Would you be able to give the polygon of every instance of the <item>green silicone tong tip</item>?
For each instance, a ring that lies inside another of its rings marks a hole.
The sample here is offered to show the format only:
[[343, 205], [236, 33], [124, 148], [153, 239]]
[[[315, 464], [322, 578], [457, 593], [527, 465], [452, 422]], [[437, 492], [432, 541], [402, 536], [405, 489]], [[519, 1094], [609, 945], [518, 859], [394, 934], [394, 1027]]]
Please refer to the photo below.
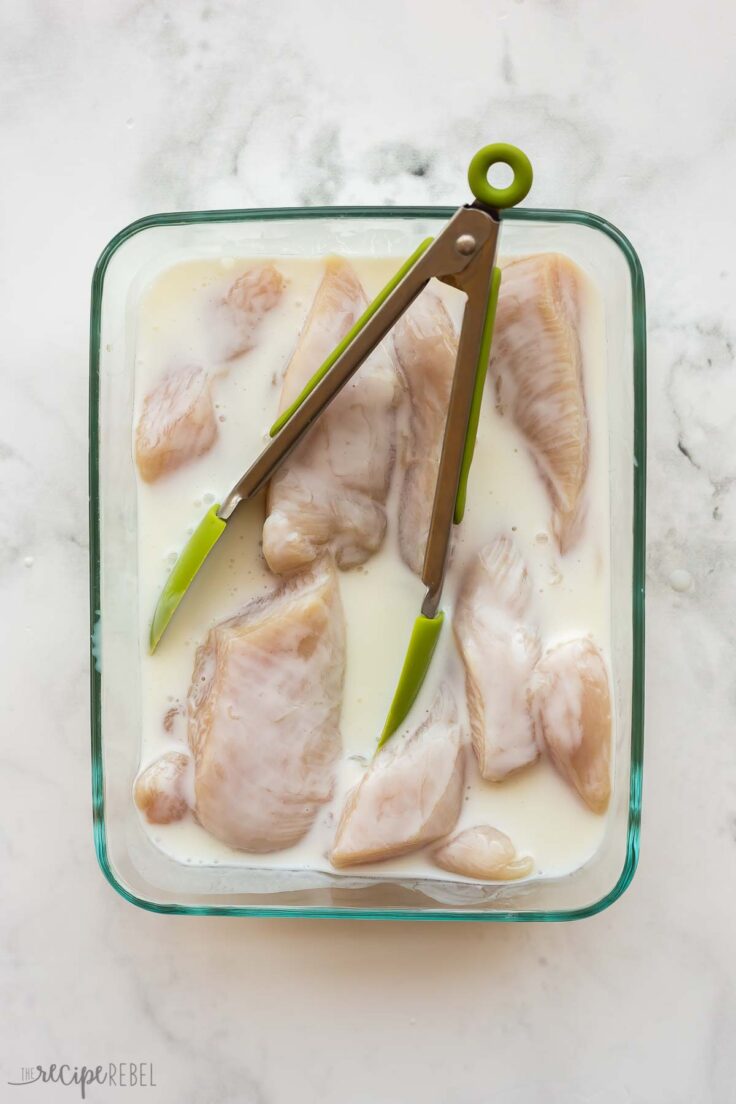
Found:
[[170, 621], [198, 571], [226, 528], [226, 522], [218, 516], [219, 504], [214, 504], [205, 515], [181, 552], [160, 595], [151, 624], [149, 640], [150, 654], [154, 653], [159, 642]]
[[376, 750], [380, 749], [397, 729], [408, 714], [422, 686], [435, 651], [444, 620], [444, 613], [440, 610], [435, 617], [430, 618], [420, 615], [415, 622], [395, 693]]

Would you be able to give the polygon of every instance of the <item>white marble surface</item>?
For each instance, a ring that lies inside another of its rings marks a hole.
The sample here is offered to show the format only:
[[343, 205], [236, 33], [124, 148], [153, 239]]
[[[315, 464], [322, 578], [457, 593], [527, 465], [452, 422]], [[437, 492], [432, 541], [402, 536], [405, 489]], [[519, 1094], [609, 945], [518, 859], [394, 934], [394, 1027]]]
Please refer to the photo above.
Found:
[[[410, 0], [230, 0], [5, 1], [0, 7], [0, 235], [3, 399], [0, 403], [0, 602], [2, 630], [2, 859], [0, 1101], [77, 1100], [77, 1089], [6, 1086], [24, 1064], [152, 1060], [159, 1101], [333, 1104], [528, 1104], [689, 1104], [735, 1100], [736, 710], [736, 554], [733, 180], [736, 174], [735, 8], [726, 0], [671, 4], [665, 0]], [[419, 925], [167, 918], [137, 911], [113, 894], [97, 869], [92, 847], [88, 750], [86, 393], [89, 278], [98, 251], [121, 225], [154, 209], [331, 202], [456, 202], [468, 151], [504, 135], [524, 146], [538, 168], [534, 204], [591, 208], [619, 224], [637, 245], [647, 273], [650, 328], [650, 509], [647, 739], [642, 863], [631, 888], [613, 909], [581, 924], [543, 926]], [[92, 1101], [126, 1098], [112, 1088], [87, 1094]]]

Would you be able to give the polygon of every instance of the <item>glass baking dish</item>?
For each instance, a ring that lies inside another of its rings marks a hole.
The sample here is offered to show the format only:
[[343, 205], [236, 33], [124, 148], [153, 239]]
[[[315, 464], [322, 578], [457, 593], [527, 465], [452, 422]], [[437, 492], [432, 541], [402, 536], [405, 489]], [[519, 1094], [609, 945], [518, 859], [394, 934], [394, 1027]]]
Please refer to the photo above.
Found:
[[576, 211], [514, 209], [504, 212], [500, 253], [560, 251], [584, 268], [599, 288], [604, 311], [611, 505], [611, 615], [614, 712], [614, 786], [606, 828], [600, 848], [585, 865], [568, 876], [482, 887], [482, 892], [452, 895], [440, 903], [417, 878], [411, 882], [352, 878], [346, 884], [328, 876], [309, 886], [270, 879], [270, 871], [182, 865], [158, 851], [144, 832], [130, 796], [139, 761], [140, 716], [137, 578], [136, 484], [131, 445], [135, 316], [139, 294], [157, 272], [184, 258], [222, 256], [397, 256], [397, 267], [425, 237], [436, 234], [454, 209], [382, 207], [212, 211], [154, 215], [127, 226], [106, 246], [95, 268], [92, 287], [90, 370], [90, 454], [91, 724], [94, 835], [97, 857], [108, 882], [127, 900], [149, 911], [217, 915], [504, 921], [565, 920], [593, 915], [617, 900], [632, 879], [638, 859], [643, 745], [646, 408], [646, 349], [643, 275], [636, 253], [623, 235], [600, 217]]

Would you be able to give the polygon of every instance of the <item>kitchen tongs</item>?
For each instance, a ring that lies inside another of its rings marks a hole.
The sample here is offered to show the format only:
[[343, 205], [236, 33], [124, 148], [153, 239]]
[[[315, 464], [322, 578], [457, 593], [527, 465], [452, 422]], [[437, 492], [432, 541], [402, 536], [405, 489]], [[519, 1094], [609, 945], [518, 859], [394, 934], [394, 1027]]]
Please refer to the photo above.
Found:
[[[427, 591], [412, 633], [399, 681], [379, 743], [379, 748], [405, 719], [424, 680], [442, 627], [441, 597], [453, 526], [462, 520], [488, 362], [501, 273], [495, 264], [501, 211], [522, 201], [532, 185], [532, 167], [524, 152], [511, 145], [498, 143], [482, 148], [469, 163], [468, 180], [476, 202], [459, 208], [436, 238], [424, 240], [364, 312], [340, 344], [314, 374], [292, 405], [279, 416], [269, 432], [272, 439], [223, 501], [210, 509], [182, 551], [160, 596], [151, 626], [150, 646], [153, 653], [185, 592], [240, 502], [258, 495], [306, 433], [433, 277], [458, 289], [467, 295], [464, 311], [421, 578]], [[509, 187], [495, 188], [486, 179], [490, 167], [503, 162], [515, 175]]]

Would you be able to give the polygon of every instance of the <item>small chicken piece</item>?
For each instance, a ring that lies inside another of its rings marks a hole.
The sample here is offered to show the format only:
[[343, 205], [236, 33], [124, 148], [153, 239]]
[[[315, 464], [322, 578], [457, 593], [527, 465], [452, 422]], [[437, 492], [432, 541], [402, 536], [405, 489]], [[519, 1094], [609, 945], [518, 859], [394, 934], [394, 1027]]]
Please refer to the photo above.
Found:
[[345, 625], [334, 566], [327, 560], [267, 597], [253, 601], [240, 614], [215, 626], [197, 652], [188, 703], [188, 736], [195, 759], [195, 814], [202, 826], [214, 836], [233, 847], [255, 852], [271, 852], [291, 846], [307, 832], [321, 806], [332, 797], [335, 764], [341, 750], [339, 723], [345, 663]]
[[134, 787], [134, 798], [137, 806], [151, 824], [166, 824], [183, 819], [189, 808], [189, 803], [186, 796], [188, 771], [191, 764], [191, 758], [188, 754], [170, 752], [151, 763], [137, 778]]
[[394, 334], [397, 357], [408, 387], [411, 404], [409, 439], [399, 517], [399, 539], [402, 558], [416, 574], [421, 575], [437, 479], [438, 470], [454, 372], [458, 340], [452, 321], [441, 299], [432, 290], [425, 290], [397, 323]]
[[151, 482], [208, 451], [217, 437], [217, 425], [208, 376], [203, 367], [187, 366], [170, 371], [146, 397], [136, 431], [135, 453], [138, 470], [145, 482]]
[[550, 494], [554, 509], [553, 529], [562, 553], [569, 551], [580, 535], [583, 513], [583, 492], [588, 470], [589, 430], [584, 396], [582, 351], [578, 333], [581, 270], [562, 255], [547, 253], [509, 260], [502, 264], [503, 274], [494, 330], [491, 371], [495, 381], [498, 409], [508, 413], [521, 431]]
[[436, 864], [445, 870], [463, 876], [492, 881], [514, 880], [529, 875], [535, 867], [531, 856], [517, 857], [516, 849], [507, 835], [488, 825], [480, 825], [462, 831], [440, 846], [434, 853], [433, 857]]
[[425, 722], [404, 740], [396, 739], [380, 751], [360, 782], [348, 796], [337, 831], [331, 861], [337, 867], [384, 860], [421, 848], [451, 831], [460, 813], [464, 773], [463, 733], [457, 719], [456, 705], [448, 690], [441, 690]]
[[223, 359], [230, 360], [247, 352], [256, 344], [257, 330], [266, 314], [280, 302], [287, 282], [280, 271], [270, 262], [249, 269], [236, 279], [227, 292], [220, 306], [218, 321], [221, 325], [222, 351]]
[[582, 638], [564, 643], [550, 649], [539, 662], [533, 682], [532, 709], [537, 739], [540, 745], [545, 747], [559, 772], [575, 789], [589, 807], [596, 813], [604, 813], [608, 806], [611, 790], [610, 767], [611, 743], [611, 705], [608, 675], [603, 657], [591, 639]]
[[454, 632], [465, 667], [467, 698], [473, 744], [482, 777], [487, 780], [498, 781], [535, 760], [538, 754], [528, 701], [530, 680], [540, 653], [539, 633], [526, 622], [531, 596], [531, 583], [524, 561], [510, 538], [504, 534], [480, 551], [468, 568], [461, 587], [454, 620]]
[[[314, 561], [326, 548], [331, 550], [339, 567], [345, 569], [361, 564], [381, 546], [386, 530], [385, 502], [389, 489], [395, 450], [395, 409], [399, 395], [399, 381], [393, 359], [385, 346], [379, 346], [316, 422], [305, 439], [271, 480], [268, 495], [268, 513], [263, 532], [263, 551], [270, 569], [279, 574], [295, 571]], [[365, 306], [365, 294], [350, 264], [334, 256], [327, 261], [324, 276], [285, 375], [279, 409], [288, 409], [312, 376], [355, 323]]]

